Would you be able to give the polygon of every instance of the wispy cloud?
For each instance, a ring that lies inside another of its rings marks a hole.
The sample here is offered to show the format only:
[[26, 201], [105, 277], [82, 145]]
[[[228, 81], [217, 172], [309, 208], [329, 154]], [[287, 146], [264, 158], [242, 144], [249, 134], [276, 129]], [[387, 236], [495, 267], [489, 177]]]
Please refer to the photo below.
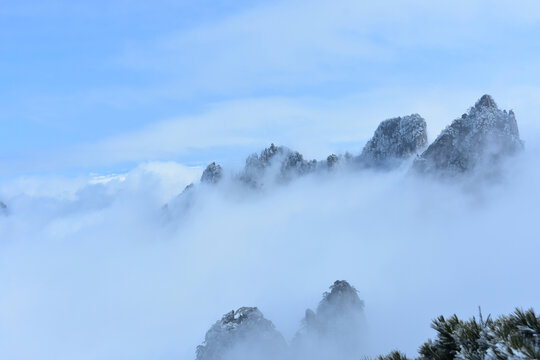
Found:
[[[444, 76], [444, 72], [452, 72], [461, 79], [444, 78], [448, 82], [460, 81], [465, 87], [474, 82], [466, 78], [476, 71], [483, 72], [478, 63], [487, 60], [482, 66], [503, 71], [504, 53], [516, 48], [535, 53], [537, 62], [537, 51], [526, 46], [531, 30], [536, 29], [540, 13], [538, 5], [527, 1], [517, 3], [478, 1], [474, 2], [458, 1], [449, 5], [424, 1], [395, 1], [393, 5], [343, 0], [338, 2], [310, 1], [281, 2], [256, 7], [219, 21], [169, 35], [148, 44], [134, 47], [121, 58], [126, 65], [171, 75], [185, 85], [177, 91], [184, 96], [200, 92], [209, 92], [229, 95], [251, 91], [296, 91], [316, 88], [337, 82], [344, 85], [357, 87], [388, 85], [405, 79], [418, 84], [414, 75], [435, 74], [434, 67], [416, 68], [413, 63], [428, 61], [440, 71], [439, 76]], [[408, 64], [406, 73], [397, 69]], [[456, 72], [456, 65], [460, 69], [461, 77]]]
[[[207, 161], [192, 154], [218, 147], [234, 147], [253, 150], [273, 140], [311, 152], [317, 141], [321, 152], [342, 150], [345, 146], [333, 146], [337, 142], [362, 142], [379, 122], [388, 117], [416, 112], [426, 117], [435, 134], [483, 93], [491, 93], [504, 107], [516, 109], [520, 123], [529, 122], [528, 115], [537, 113], [533, 95], [537, 94], [539, 50], [533, 46], [538, 31], [539, 7], [534, 1], [460, 1], [448, 4], [425, 1], [394, 1], [392, 5], [344, 0], [334, 2], [297, 0], [238, 5], [231, 10], [176, 25], [172, 22], [144, 34], [136, 31], [128, 38], [122, 29], [115, 28], [113, 43], [101, 46], [98, 38], [93, 42], [99, 61], [85, 64], [89, 77], [80, 72], [67, 91], [39, 83], [49, 90], [36, 93], [20, 91], [6, 93], [2, 119], [6, 135], [0, 143], [3, 158], [0, 175], [6, 176], [33, 170], [65, 170], [82, 165], [121, 167], [122, 163], [171, 158], [192, 162]], [[150, 10], [139, 2], [127, 15], [150, 11], [147, 20], [172, 6], [168, 1]], [[100, 19], [99, 12], [89, 12], [101, 22], [122, 11], [123, 3], [114, 3]], [[76, 5], [66, 10], [72, 22], [82, 11]], [[68, 59], [64, 54], [59, 59], [49, 58], [53, 71], [56, 60]], [[88, 27], [79, 30], [88, 36]], [[38, 81], [47, 80], [39, 73]]]
[[0, 164], [0, 175], [12, 177], [22, 173], [61, 171], [73, 168], [90, 172], [100, 168], [113, 169], [122, 163], [122, 172], [143, 161], [158, 161], [177, 160], [188, 164], [203, 165], [212, 161], [239, 164], [250, 153], [274, 143], [288, 146], [302, 152], [309, 158], [323, 158], [332, 153], [359, 152], [380, 121], [392, 117], [418, 113], [427, 120], [429, 137], [432, 141], [444, 127], [464, 112], [484, 93], [492, 93], [501, 108], [515, 110], [523, 138], [527, 141], [535, 137], [540, 130], [536, 117], [540, 107], [536, 100], [540, 90], [537, 86], [493, 86], [464, 89], [444, 87], [400, 87], [396, 86], [331, 98], [309, 97], [271, 97], [249, 98], [219, 102], [205, 106], [203, 111], [196, 114], [168, 119], [144, 127], [139, 130], [126, 132], [97, 141], [5, 159]]

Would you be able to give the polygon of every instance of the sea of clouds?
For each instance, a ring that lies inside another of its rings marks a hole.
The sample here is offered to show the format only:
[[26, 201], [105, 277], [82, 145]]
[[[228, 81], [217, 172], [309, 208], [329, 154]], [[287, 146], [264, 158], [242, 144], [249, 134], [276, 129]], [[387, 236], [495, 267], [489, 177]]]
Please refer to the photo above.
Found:
[[199, 186], [189, 209], [169, 212], [162, 207], [173, 199], [191, 182], [197, 182], [203, 169], [170, 162], [147, 162], [124, 174], [81, 177], [38, 176], [13, 179], [0, 184], [0, 197], [9, 207], [7, 216], [0, 216], [0, 359], [192, 359], [208, 328], [227, 311], [244, 306], [257, 306], [290, 341], [300, 326], [306, 307], [315, 308], [322, 294], [336, 279], [345, 279], [357, 288], [364, 302], [367, 328], [363, 341], [366, 355], [375, 355], [398, 349], [414, 356], [419, 345], [433, 335], [429, 325], [434, 316], [456, 314], [465, 318], [476, 314], [479, 304], [485, 314], [509, 313], [516, 307], [540, 309], [540, 290], [538, 286], [538, 215], [540, 172], [537, 161], [540, 149], [534, 142], [526, 144], [526, 150], [506, 163], [500, 178], [443, 181], [418, 177], [409, 171], [408, 163], [391, 172], [339, 170], [329, 174], [314, 174], [283, 184], [269, 185], [256, 192], [228, 185]]

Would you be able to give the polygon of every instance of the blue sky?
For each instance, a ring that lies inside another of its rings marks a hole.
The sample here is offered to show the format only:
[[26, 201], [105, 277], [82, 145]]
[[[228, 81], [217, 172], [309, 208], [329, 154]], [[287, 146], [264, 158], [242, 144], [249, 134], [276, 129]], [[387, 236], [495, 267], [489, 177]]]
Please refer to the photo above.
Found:
[[330, 152], [358, 151], [381, 119], [417, 112], [427, 119], [432, 140], [444, 125], [465, 111], [482, 93], [491, 93], [503, 108], [514, 108], [526, 140], [539, 129], [537, 123], [540, 71], [540, 6], [533, 1], [459, 1], [434, 3], [430, 1], [394, 1], [378, 4], [347, 0], [331, 1], [90, 1], [4, 1], [0, 7], [0, 177], [5, 178], [35, 173], [121, 172], [143, 161], [174, 160], [187, 164], [202, 164], [215, 159], [226, 163], [241, 161], [247, 154], [273, 142], [288, 145], [316, 158]]

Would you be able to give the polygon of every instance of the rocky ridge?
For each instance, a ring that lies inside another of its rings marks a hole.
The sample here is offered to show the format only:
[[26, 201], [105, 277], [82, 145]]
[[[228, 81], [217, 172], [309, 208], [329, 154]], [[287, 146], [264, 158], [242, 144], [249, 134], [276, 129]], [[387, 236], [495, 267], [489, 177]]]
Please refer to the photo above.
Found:
[[[226, 174], [220, 165], [213, 162], [206, 167], [200, 179], [200, 184], [215, 186], [227, 180], [232, 183], [248, 189], [259, 189], [275, 184], [285, 184], [297, 178], [311, 174], [323, 174], [334, 171], [339, 168], [354, 170], [370, 169], [384, 171], [408, 164], [412, 161], [411, 172], [420, 175], [444, 178], [454, 178], [473, 173], [484, 177], [496, 174], [502, 161], [519, 152], [524, 146], [520, 136], [514, 112], [499, 109], [491, 96], [483, 95], [469, 111], [454, 121], [428, 146], [426, 121], [418, 114], [392, 118], [381, 122], [359, 155], [355, 156], [348, 153], [341, 155], [331, 154], [324, 160], [306, 160], [300, 152], [272, 144], [258, 154], [254, 153], [247, 158], [243, 169], [238, 174]], [[189, 200], [175, 201], [183, 204], [192, 202], [194, 188], [191, 184], [179, 197], [189, 197]]]

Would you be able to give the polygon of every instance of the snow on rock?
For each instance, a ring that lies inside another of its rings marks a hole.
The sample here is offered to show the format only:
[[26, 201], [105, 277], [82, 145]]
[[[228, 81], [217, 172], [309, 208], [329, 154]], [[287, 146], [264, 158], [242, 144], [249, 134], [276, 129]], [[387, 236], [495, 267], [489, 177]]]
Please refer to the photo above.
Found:
[[364, 166], [375, 167], [390, 168], [399, 165], [400, 161], [414, 155], [420, 150], [426, 146], [427, 142], [426, 122], [419, 114], [413, 114], [408, 116], [394, 118], [386, 120], [380, 123], [373, 136], [364, 147], [362, 152], [358, 159]]
[[360, 358], [362, 351], [362, 335], [364, 331], [365, 323], [363, 311], [364, 305], [363, 301], [359, 298], [357, 290], [346, 281], [338, 280], [330, 287], [330, 291], [325, 293], [315, 312], [310, 309], [307, 310], [303, 322], [303, 328], [298, 332], [293, 341], [292, 350], [296, 357], [310, 359], [326, 359], [333, 358], [346, 360]]
[[515, 153], [523, 148], [523, 143], [520, 139], [517, 123], [513, 111], [500, 110], [490, 95], [483, 95], [469, 111], [460, 118], [453, 121], [437, 138], [415, 161], [413, 165], [414, 169], [424, 173], [436, 173], [444, 175], [455, 175], [478, 169], [488, 169], [492, 171], [501, 158]]
[[272, 144], [262, 151], [260, 155], [255, 153], [249, 156], [246, 160], [245, 166], [239, 178], [243, 182], [252, 186], [257, 187], [261, 186], [267, 181], [283, 182], [291, 179], [314, 171], [317, 167], [317, 160], [312, 160], [308, 161], [303, 158], [303, 155], [284, 146], [276, 146]]
[[[236, 189], [259, 189], [278, 184], [285, 184], [297, 178], [310, 174], [318, 174], [323, 176], [330, 171], [336, 172], [340, 169], [361, 171], [366, 168], [390, 170], [400, 165], [407, 159], [417, 154], [412, 166], [418, 173], [428, 174], [455, 175], [470, 172], [474, 169], [488, 170], [490, 174], [497, 174], [500, 167], [495, 166], [501, 159], [517, 152], [523, 148], [514, 113], [499, 109], [493, 99], [488, 95], [484, 95], [468, 112], [448, 126], [424, 152], [427, 143], [426, 122], [420, 115], [416, 114], [389, 119], [381, 122], [375, 131], [373, 137], [368, 141], [360, 155], [354, 156], [348, 153], [340, 155], [331, 154], [324, 160], [307, 160], [298, 152], [285, 147], [272, 144], [258, 154], [254, 153], [246, 159], [244, 168], [236, 175], [225, 178], [222, 167], [214, 162], [208, 165], [201, 176], [200, 184], [209, 185], [232, 186]], [[170, 203], [166, 209], [180, 212], [188, 209], [195, 200], [199, 191], [206, 191], [205, 187], [188, 188]]]
[[358, 297], [357, 290], [344, 280], [334, 282], [329, 292], [325, 292], [315, 312], [307, 309], [302, 328], [297, 334], [289, 347], [283, 337], [275, 328], [272, 322], [266, 319], [256, 307], [244, 307], [226, 314], [210, 328], [206, 334], [204, 343], [196, 348], [196, 360], [303, 360], [308, 359], [313, 360], [332, 359], [349, 360], [361, 358], [362, 338], [365, 324], [363, 312], [364, 302]]
[[223, 174], [222, 167], [214, 162], [210, 163], [203, 172], [201, 178], [201, 183], [214, 184], [215, 184], [220, 181], [223, 176]]
[[226, 314], [210, 328], [206, 334], [204, 344], [197, 347], [196, 354], [196, 360], [224, 360], [251, 359], [264, 360], [279, 359], [283, 357], [285, 353], [287, 345], [283, 337], [275, 328], [272, 322], [266, 319], [260, 311], [255, 307], [242, 307], [236, 311], [232, 311]]

